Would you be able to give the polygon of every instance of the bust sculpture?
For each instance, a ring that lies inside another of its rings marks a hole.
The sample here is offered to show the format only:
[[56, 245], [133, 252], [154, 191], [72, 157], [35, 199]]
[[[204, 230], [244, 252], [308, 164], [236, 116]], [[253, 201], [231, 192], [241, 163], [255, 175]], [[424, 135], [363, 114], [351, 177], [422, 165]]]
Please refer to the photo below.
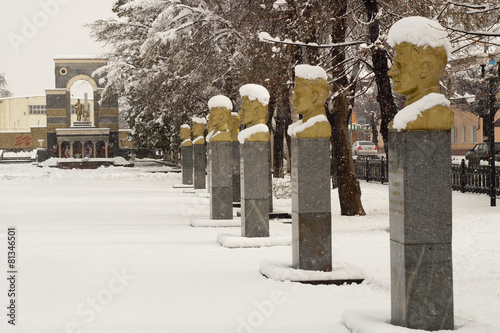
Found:
[[266, 142], [270, 140], [270, 135], [267, 123], [269, 115], [268, 110], [268, 105], [270, 96], [266, 88], [260, 85], [252, 84], [246, 84], [240, 88], [240, 93], [242, 100], [241, 109], [240, 111], [241, 123], [248, 127], [240, 133], [239, 138], [240, 143], [249, 142]]
[[182, 124], [180, 130], [180, 137], [182, 141], [181, 146], [192, 146], [191, 135], [191, 128], [186, 124]]
[[453, 128], [453, 113], [449, 107], [450, 103], [444, 96], [440, 94], [439, 83], [440, 78], [444, 72], [451, 46], [444, 28], [436, 22], [422, 17], [409, 17], [396, 22], [389, 30], [388, 41], [395, 51], [392, 66], [388, 73], [392, 79], [394, 92], [406, 96], [405, 108], [399, 111], [390, 125], [391, 128], [399, 130], [448, 130]]
[[231, 135], [229, 129], [229, 122], [231, 117], [232, 103], [230, 99], [222, 95], [218, 95], [211, 98], [208, 102], [208, 106], [210, 110], [209, 123], [210, 121], [210, 127], [214, 126], [212, 130], [207, 137], [207, 141], [214, 142], [231, 142]]
[[328, 97], [329, 91], [329, 87], [325, 70], [318, 66], [302, 65], [295, 66], [295, 82], [294, 91], [291, 100], [293, 110], [304, 117], [289, 127], [288, 132], [290, 136], [300, 138], [331, 138], [331, 126], [326, 117], [325, 108], [325, 103]]
[[238, 136], [240, 132], [240, 117], [237, 112], [232, 112], [229, 124], [229, 128], [231, 135], [231, 141], [233, 142], [237, 142], [238, 140]]
[[192, 118], [193, 124], [192, 132], [194, 138], [192, 142], [194, 144], [205, 144], [204, 134], [205, 130], [205, 125], [207, 122], [204, 118], [194, 117]]

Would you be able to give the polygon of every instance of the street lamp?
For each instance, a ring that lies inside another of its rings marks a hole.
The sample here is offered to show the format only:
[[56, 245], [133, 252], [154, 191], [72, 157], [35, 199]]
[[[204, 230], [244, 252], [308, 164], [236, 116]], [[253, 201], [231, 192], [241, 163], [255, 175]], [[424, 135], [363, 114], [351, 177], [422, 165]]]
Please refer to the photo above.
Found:
[[493, 55], [480, 56], [483, 61], [481, 64], [482, 72], [482, 76], [485, 77], [485, 69], [486, 65], [490, 65], [494, 66], [488, 78], [489, 84], [488, 94], [489, 100], [488, 107], [490, 112], [484, 118], [484, 123], [487, 123], [489, 129], [487, 138], [489, 149], [490, 154], [489, 158], [490, 188], [489, 190], [491, 199], [490, 206], [496, 206], [496, 197], [495, 174], [495, 142], [494, 119], [497, 109], [497, 98], [499, 87], [500, 71], [498, 67], [500, 60], [500, 48], [497, 47]]

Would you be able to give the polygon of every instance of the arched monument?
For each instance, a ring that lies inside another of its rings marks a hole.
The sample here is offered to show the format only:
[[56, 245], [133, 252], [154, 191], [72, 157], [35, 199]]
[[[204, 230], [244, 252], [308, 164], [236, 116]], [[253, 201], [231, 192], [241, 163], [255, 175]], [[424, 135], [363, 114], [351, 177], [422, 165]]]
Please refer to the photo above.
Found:
[[[77, 146], [81, 147], [83, 156], [87, 150], [90, 158], [97, 157], [101, 151], [105, 157], [116, 154], [119, 147], [118, 120], [118, 99], [116, 95], [101, 100], [104, 87], [93, 79], [92, 73], [109, 63], [107, 59], [87, 57], [59, 57], [55, 59], [55, 89], [46, 89], [47, 145], [48, 149], [45, 158], [51, 158], [53, 152], [52, 147], [58, 151], [58, 157], [62, 157], [63, 146], [69, 148], [70, 157], [73, 157], [73, 148]], [[90, 111], [82, 109], [78, 121], [72, 121], [71, 113], [72, 105], [71, 87], [79, 80], [86, 80], [93, 88], [92, 109], [92, 114], [86, 114]]]

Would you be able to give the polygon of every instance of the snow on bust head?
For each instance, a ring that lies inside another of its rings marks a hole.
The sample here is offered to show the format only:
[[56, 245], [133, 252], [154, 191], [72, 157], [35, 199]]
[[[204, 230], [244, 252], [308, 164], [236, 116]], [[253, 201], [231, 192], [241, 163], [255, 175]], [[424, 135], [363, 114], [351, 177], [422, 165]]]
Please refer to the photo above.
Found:
[[449, 59], [452, 48], [446, 30], [437, 22], [424, 17], [413, 16], [404, 18], [398, 21], [390, 28], [387, 39], [388, 43], [393, 47], [404, 42], [418, 46], [424, 47], [424, 48], [428, 46], [434, 48], [443, 47]]
[[217, 96], [213, 96], [208, 102], [208, 105], [209, 109], [216, 108], [225, 108], [229, 110], [233, 110], [233, 106], [231, 101], [228, 97], [221, 95], [215, 95]]
[[205, 118], [199, 117], [193, 117], [192, 120], [193, 123], [197, 123], [206, 125], [207, 124], [207, 120]]
[[267, 89], [264, 87], [260, 85], [254, 84], [246, 84], [242, 86], [241, 86], [239, 90], [241, 97], [247, 97], [249, 101], [257, 100], [263, 105], [268, 105], [269, 103], [270, 95]]
[[310, 80], [323, 79], [326, 81], [328, 80], [326, 71], [322, 68], [318, 66], [313, 66], [305, 64], [303, 64], [295, 66], [295, 76], [303, 79]]

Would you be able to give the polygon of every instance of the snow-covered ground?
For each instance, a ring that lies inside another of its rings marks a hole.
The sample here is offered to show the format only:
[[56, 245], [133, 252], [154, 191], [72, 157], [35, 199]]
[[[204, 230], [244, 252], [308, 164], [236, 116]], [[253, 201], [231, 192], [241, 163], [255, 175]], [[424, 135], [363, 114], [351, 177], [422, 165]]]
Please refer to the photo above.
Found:
[[[390, 314], [390, 277], [388, 215], [388, 186], [361, 181], [366, 217], [340, 217], [337, 191], [332, 191], [334, 261], [350, 263], [361, 269], [367, 277], [363, 284], [346, 286], [309, 285], [265, 279], [258, 271], [261, 261], [291, 263], [291, 248], [287, 246], [262, 248], [228, 249], [217, 244], [217, 235], [221, 233], [239, 233], [239, 228], [195, 228], [190, 226], [189, 218], [207, 218], [209, 214], [208, 200], [171, 186], [181, 182], [179, 173], [148, 173], [146, 168], [111, 167], [94, 170], [63, 170], [25, 165], [0, 165], [0, 269], [3, 273], [0, 280], [1, 332], [51, 333], [72, 332], [134, 333], [145, 332], [244, 332], [295, 333], [312, 332], [347, 333], [346, 323], [354, 332], [397, 333], [413, 331], [388, 325]], [[488, 196], [453, 192], [453, 254], [456, 328], [461, 332], [500, 332], [500, 208], [490, 208]], [[10, 225], [17, 228], [18, 243], [17, 326], [7, 324], [7, 229]], [[272, 231], [290, 235], [292, 225], [272, 222]], [[276, 210], [290, 209], [290, 199], [275, 200]]]

